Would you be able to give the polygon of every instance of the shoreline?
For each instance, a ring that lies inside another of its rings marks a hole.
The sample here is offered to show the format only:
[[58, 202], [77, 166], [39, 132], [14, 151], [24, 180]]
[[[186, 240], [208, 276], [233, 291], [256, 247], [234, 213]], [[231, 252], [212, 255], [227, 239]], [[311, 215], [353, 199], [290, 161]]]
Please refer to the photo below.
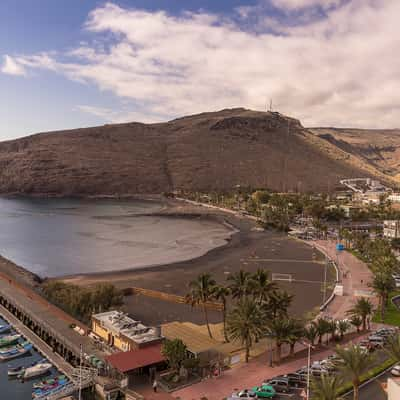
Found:
[[[317, 310], [322, 303], [320, 285], [315, 283], [322, 280], [321, 255], [314, 259], [312, 250], [308, 245], [291, 240], [284, 234], [268, 230], [262, 231], [255, 229], [257, 223], [246, 216], [234, 212], [228, 213], [221, 210], [191, 204], [173, 199], [163, 199], [162, 208], [154, 212], [161, 217], [202, 218], [223, 224], [232, 231], [223, 245], [211, 249], [201, 256], [182, 261], [161, 264], [151, 267], [147, 266], [139, 268], [114, 271], [64, 275], [48, 279], [85, 286], [101, 283], [110, 283], [120, 289], [139, 287], [180, 295], [186, 295], [188, 288], [188, 283], [202, 273], [211, 273], [218, 283], [225, 283], [228, 275], [243, 269], [253, 273], [260, 267], [272, 272], [293, 274], [295, 278], [311, 283], [280, 283], [280, 287], [294, 294], [298, 301], [294, 301], [293, 308], [295, 315], [303, 315]], [[188, 305], [165, 303], [142, 296], [131, 296], [126, 299], [126, 311], [148, 324], [177, 320], [203, 323], [202, 314]], [[0, 271], [15, 273], [20, 279], [23, 275], [31, 287], [39, 286], [41, 279], [23, 268], [7, 260], [8, 269], [6, 270], [0, 266]], [[220, 322], [221, 317], [220, 313], [213, 313], [210, 317], [210, 322]]]

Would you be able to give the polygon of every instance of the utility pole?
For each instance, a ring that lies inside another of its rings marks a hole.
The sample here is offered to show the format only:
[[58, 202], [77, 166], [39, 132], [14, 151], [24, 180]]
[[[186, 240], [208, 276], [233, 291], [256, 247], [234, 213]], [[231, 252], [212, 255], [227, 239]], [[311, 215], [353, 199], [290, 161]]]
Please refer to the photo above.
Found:
[[325, 304], [326, 300], [327, 282], [327, 276], [328, 262], [328, 258], [329, 257], [325, 256], [324, 277], [324, 281], [323, 294], [323, 304]]
[[81, 343], [80, 346], [80, 359], [79, 376], [79, 392], [78, 399], [81, 400], [82, 384], [82, 365], [83, 351], [83, 347]]

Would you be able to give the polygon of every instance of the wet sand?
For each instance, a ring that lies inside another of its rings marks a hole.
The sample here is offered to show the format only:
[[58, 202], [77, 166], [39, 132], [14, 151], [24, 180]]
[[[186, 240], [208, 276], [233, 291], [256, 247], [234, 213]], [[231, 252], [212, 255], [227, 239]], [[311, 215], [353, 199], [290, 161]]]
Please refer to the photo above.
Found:
[[[237, 230], [226, 245], [214, 249], [200, 257], [187, 261], [139, 269], [105, 273], [79, 275], [64, 277], [63, 281], [81, 285], [90, 285], [102, 282], [112, 283], [119, 288], [139, 287], [181, 295], [187, 294], [189, 282], [197, 277], [200, 273], [209, 272], [220, 283], [224, 283], [230, 274], [243, 269], [253, 273], [259, 268], [265, 268], [272, 272], [291, 274], [293, 279], [307, 282], [280, 283], [282, 287], [295, 295], [291, 312], [299, 316], [314, 310], [321, 305], [323, 296], [321, 288], [324, 272], [324, 261], [321, 254], [313, 254], [313, 249], [305, 244], [289, 238], [285, 234], [269, 231], [256, 231], [254, 221], [230, 214], [178, 202], [169, 202], [168, 206], [159, 214], [165, 216], [185, 216], [189, 218], [206, 218], [229, 224]], [[202, 312], [187, 305], [171, 303], [139, 295], [126, 297], [125, 306], [127, 312], [146, 323], [151, 324], [176, 320], [198, 322], [203, 323]], [[221, 313], [211, 313], [211, 322], [221, 321]], [[330, 280], [334, 279], [332, 274], [329, 274]]]

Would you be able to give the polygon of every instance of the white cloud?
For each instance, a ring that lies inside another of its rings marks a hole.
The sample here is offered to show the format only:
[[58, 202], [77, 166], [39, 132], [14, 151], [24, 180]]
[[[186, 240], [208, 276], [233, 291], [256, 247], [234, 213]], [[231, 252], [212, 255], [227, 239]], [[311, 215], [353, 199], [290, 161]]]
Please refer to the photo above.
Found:
[[328, 9], [340, 5], [344, 0], [271, 0], [271, 2], [274, 6], [278, 8], [292, 11], [293, 10], [299, 10], [312, 7], [320, 7], [323, 9]]
[[[400, 13], [400, 2], [396, 0], [353, 0], [341, 6], [328, 9], [326, 18], [304, 19], [303, 25], [291, 27], [278, 24], [275, 28], [280, 34], [254, 32], [216, 15], [188, 13], [173, 17], [162, 11], [156, 12], [122, 8], [110, 3], [94, 10], [89, 16], [86, 27], [94, 36], [93, 44], [85, 43], [63, 55], [47, 53], [17, 58], [17, 64], [26, 68], [38, 68], [55, 71], [71, 79], [94, 84], [101, 90], [109, 91], [135, 105], [134, 112], [127, 109], [117, 113], [100, 110], [105, 118], [111, 120], [141, 117], [146, 120], [166, 119], [187, 114], [230, 107], [242, 106], [262, 110], [267, 99], [272, 98], [276, 108], [280, 111], [300, 118], [305, 125], [326, 125], [372, 127], [395, 127], [400, 125], [398, 118], [400, 109], [399, 50], [400, 25], [397, 20]], [[318, 2], [315, 0], [273, 0], [294, 7]], [[265, 24], [274, 25], [270, 14]]]
[[24, 67], [20, 64], [12, 57], [8, 55], [5, 55], [3, 64], [1, 68], [1, 72], [11, 75], [24, 76], [26, 75], [26, 71]]

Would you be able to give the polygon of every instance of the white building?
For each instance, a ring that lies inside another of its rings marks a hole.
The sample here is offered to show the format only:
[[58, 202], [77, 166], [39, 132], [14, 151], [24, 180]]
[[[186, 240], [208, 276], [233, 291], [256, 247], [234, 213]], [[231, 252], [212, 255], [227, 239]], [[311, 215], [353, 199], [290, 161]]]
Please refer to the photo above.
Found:
[[398, 379], [390, 378], [387, 381], [387, 388], [388, 400], [399, 400], [400, 398], [400, 382]]
[[400, 203], [400, 193], [393, 193], [388, 196], [388, 200], [392, 202], [393, 203]]
[[386, 238], [391, 239], [395, 239], [400, 238], [400, 221], [398, 220], [386, 220], [384, 221], [383, 232], [383, 236]]

